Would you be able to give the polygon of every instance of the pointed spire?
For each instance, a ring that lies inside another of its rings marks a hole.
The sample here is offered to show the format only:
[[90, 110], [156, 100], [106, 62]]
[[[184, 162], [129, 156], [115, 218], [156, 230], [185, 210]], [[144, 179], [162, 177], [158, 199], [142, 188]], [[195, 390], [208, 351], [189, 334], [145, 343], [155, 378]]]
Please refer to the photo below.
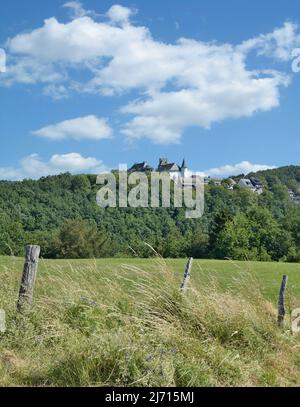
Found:
[[187, 168], [186, 163], [184, 158], [182, 164], [181, 169], [186, 169]]

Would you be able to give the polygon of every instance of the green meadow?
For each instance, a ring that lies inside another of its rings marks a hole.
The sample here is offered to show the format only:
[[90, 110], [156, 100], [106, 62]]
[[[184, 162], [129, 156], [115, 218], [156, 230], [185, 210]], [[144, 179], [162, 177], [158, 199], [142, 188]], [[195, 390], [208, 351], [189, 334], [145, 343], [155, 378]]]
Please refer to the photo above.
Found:
[[[278, 294], [283, 274], [289, 276], [288, 289], [289, 293], [300, 300], [300, 264], [290, 263], [226, 261], [208, 260], [194, 260], [191, 277], [191, 283], [196, 286], [200, 286], [203, 282], [211, 279], [215, 279], [225, 288], [231, 286], [234, 279], [245, 274], [252, 274], [259, 281], [260, 288], [266, 299], [276, 303], [278, 299]], [[86, 269], [88, 275], [92, 268], [96, 277], [98, 273], [100, 280], [104, 275], [109, 276], [113, 273], [130, 274], [130, 268], [139, 268], [152, 273], [156, 272], [158, 264], [158, 259], [131, 259], [133, 258], [119, 259], [77, 260], [40, 260], [38, 275], [36, 286], [36, 294], [45, 289], [45, 285], [49, 277], [61, 276], [64, 272], [67, 274], [74, 271], [73, 276], [76, 280], [76, 270], [82, 270]], [[21, 277], [24, 259], [20, 258], [0, 257], [0, 271], [9, 271], [16, 287], [16, 295], [19, 282]], [[183, 275], [187, 259], [165, 259], [164, 264], [175, 274], [179, 284]]]
[[[24, 259], [11, 257], [0, 257], [0, 307], [6, 311], [6, 332], [0, 335], [0, 386], [233, 386], [296, 386], [300, 384], [300, 337], [291, 333], [289, 313], [300, 305], [300, 264], [194, 260], [188, 292], [183, 296], [179, 289], [187, 259], [174, 260], [150, 259], [50, 260], [40, 260], [32, 307], [20, 314], [15, 311]], [[283, 274], [289, 275], [288, 288], [286, 297], [287, 311], [286, 325], [282, 331], [276, 324], [278, 294]]]

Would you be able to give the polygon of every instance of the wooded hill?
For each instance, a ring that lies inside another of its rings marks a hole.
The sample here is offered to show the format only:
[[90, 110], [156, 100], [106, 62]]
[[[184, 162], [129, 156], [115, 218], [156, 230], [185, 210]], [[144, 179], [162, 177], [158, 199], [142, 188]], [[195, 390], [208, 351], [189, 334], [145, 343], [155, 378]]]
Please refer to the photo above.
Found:
[[259, 195], [236, 186], [233, 190], [229, 190], [225, 179], [221, 186], [207, 185], [205, 192], [205, 215], [200, 219], [185, 219], [185, 208], [156, 209], [134, 208], [115, 208], [101, 209], [96, 204], [96, 194], [99, 188], [96, 184], [96, 175], [80, 175], [74, 176], [67, 174], [42, 178], [38, 181], [26, 180], [19, 182], [0, 181], [0, 254], [22, 255], [25, 243], [34, 243], [42, 246], [42, 256], [52, 258], [81, 258], [119, 256], [134, 256], [147, 257], [153, 255], [152, 251], [144, 242], [148, 243], [164, 257], [222, 258], [285, 261], [300, 261], [300, 205], [294, 204], [291, 200], [288, 189], [299, 192], [300, 182], [300, 167], [292, 166], [248, 175], [260, 179], [265, 186], [263, 194]]

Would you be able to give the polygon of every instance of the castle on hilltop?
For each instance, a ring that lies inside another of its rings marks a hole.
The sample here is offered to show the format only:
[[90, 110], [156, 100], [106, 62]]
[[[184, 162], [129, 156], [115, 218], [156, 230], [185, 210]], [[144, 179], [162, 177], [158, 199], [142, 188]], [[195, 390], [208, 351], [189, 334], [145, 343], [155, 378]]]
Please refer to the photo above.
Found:
[[[159, 161], [156, 171], [160, 173], [168, 173], [170, 177], [174, 180], [178, 180], [180, 178], [186, 178], [188, 173], [188, 169], [184, 158], [183, 161], [181, 165], [179, 165], [175, 163], [170, 163], [167, 158], [160, 158]], [[141, 163], [137, 163], [132, 166], [129, 170], [129, 172], [144, 172], [153, 171], [154, 169], [147, 162], [143, 162]]]

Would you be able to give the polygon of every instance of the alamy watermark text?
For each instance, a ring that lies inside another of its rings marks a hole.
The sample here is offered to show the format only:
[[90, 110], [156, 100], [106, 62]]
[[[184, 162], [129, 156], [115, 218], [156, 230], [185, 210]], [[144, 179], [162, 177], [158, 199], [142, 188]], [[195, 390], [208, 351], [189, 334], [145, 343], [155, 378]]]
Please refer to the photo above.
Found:
[[299, 48], [292, 50], [292, 57], [294, 58], [292, 64], [292, 71], [295, 73], [299, 73], [300, 71], [300, 48]]
[[204, 179], [196, 175], [192, 175], [188, 177], [182, 177], [172, 178], [169, 173], [161, 173], [153, 171], [147, 174], [143, 172], [127, 172], [127, 165], [121, 165], [116, 173], [100, 174], [97, 178], [97, 185], [102, 185], [97, 194], [97, 204], [102, 208], [113, 207], [125, 208], [129, 207], [134, 208], [160, 208], [158, 207], [169, 208], [172, 206], [176, 208], [186, 208], [186, 219], [202, 217], [204, 212]]

